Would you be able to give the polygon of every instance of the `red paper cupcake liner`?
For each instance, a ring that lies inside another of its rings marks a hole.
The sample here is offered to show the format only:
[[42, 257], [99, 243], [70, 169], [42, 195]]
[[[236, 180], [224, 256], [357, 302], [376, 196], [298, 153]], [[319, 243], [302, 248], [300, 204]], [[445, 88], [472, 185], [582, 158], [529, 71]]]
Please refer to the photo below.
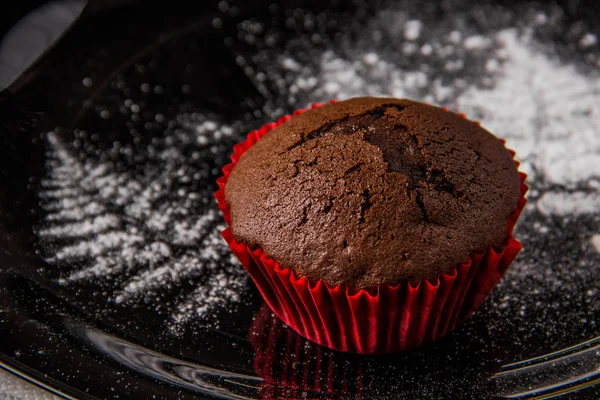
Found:
[[[512, 237], [513, 228], [526, 202], [525, 194], [529, 188], [525, 185], [526, 174], [519, 173], [521, 181], [521, 198], [517, 208], [510, 216], [508, 228], [508, 242], [502, 252], [497, 253], [491, 246], [481, 254], [475, 253], [464, 263], [457, 266], [450, 272], [441, 274], [434, 280], [425, 280], [417, 283], [405, 281], [395, 285], [382, 284], [372, 290], [356, 290], [344, 284], [332, 287], [322, 280], [312, 281], [304, 277], [299, 278], [292, 269], [282, 267], [260, 248], [253, 250], [244, 243], [237, 242], [229, 227], [221, 234], [255, 283], [266, 303], [279, 318], [302, 336], [323, 346], [340, 351], [367, 354], [395, 352], [413, 348], [438, 339], [455, 329], [457, 325], [474, 313], [499, 281], [522, 247], [520, 243]], [[223, 168], [224, 175], [217, 180], [219, 190], [214, 194], [227, 224], [231, 224], [229, 208], [225, 202], [224, 191], [229, 175], [242, 154], [273, 128], [306, 111], [302, 109], [294, 112], [292, 116], [281, 117], [276, 123], [269, 123], [250, 133], [245, 141], [233, 147], [232, 162]], [[316, 103], [311, 108], [320, 107]]]

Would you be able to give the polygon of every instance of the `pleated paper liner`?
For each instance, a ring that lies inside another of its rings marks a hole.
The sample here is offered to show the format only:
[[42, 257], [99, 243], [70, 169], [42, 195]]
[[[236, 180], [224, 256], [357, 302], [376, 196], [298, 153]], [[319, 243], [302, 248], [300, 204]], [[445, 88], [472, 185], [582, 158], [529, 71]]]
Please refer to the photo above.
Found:
[[[305, 277], [298, 277], [291, 268], [283, 268], [260, 248], [253, 250], [245, 244], [237, 242], [229, 228], [223, 231], [223, 237], [252, 278], [265, 301], [279, 318], [302, 336], [323, 346], [340, 351], [367, 354], [395, 352], [413, 348], [440, 338], [452, 331], [478, 308], [501, 278], [522, 247], [520, 243], [512, 237], [513, 228], [526, 202], [525, 195], [528, 188], [525, 184], [526, 174], [520, 173], [522, 195], [517, 208], [510, 216], [507, 246], [498, 254], [491, 246], [481, 254], [475, 253], [463, 264], [456, 266], [451, 272], [440, 274], [437, 279], [417, 282], [403, 282], [396, 285], [380, 285], [372, 290], [356, 290], [346, 285], [331, 287], [322, 280], [310, 281]], [[231, 225], [229, 209], [224, 199], [224, 189], [230, 174], [241, 155], [272, 129], [294, 117], [285, 116], [250, 133], [245, 141], [235, 146], [231, 163], [223, 168], [224, 176], [218, 179], [219, 190], [214, 194], [227, 224]], [[296, 110], [293, 115], [301, 114], [307, 110]], [[317, 103], [310, 108], [322, 106]]]
[[268, 305], [263, 305], [257, 314], [250, 329], [249, 339], [255, 351], [253, 366], [258, 375], [268, 383], [261, 385], [259, 392], [262, 398], [300, 398], [302, 392], [309, 392], [308, 397], [338, 398], [344, 394], [352, 393], [355, 398], [371, 398], [373, 380], [369, 374], [365, 373], [366, 363], [365, 359], [357, 355], [336, 353], [320, 346], [308, 345], [305, 339], [284, 325], [272, 312]]

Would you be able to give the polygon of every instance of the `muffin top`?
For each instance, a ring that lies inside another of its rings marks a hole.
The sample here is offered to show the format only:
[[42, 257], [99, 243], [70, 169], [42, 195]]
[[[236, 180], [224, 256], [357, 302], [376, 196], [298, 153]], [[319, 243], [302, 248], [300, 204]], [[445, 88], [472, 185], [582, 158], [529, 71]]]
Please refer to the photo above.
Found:
[[230, 175], [225, 188], [225, 198], [230, 210], [232, 232], [235, 238], [253, 248], [260, 247], [284, 267], [291, 268], [300, 276], [324, 280], [331, 285], [347, 284], [356, 288], [372, 288], [380, 284], [395, 284], [401, 281], [431, 279], [465, 261], [474, 252], [483, 252], [489, 245], [500, 251], [508, 241], [508, 217], [517, 207], [520, 196], [520, 178], [511, 155], [496, 137], [475, 123], [440, 108], [404, 99], [362, 97], [326, 105], [306, 112], [273, 129], [242, 155]]

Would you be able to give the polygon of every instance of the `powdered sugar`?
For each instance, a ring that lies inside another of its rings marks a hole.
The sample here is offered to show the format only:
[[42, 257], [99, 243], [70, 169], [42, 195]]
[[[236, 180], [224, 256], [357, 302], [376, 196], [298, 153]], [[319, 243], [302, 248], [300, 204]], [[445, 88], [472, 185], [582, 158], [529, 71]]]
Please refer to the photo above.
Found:
[[80, 157], [55, 133], [48, 134], [49, 173], [42, 183], [46, 223], [37, 232], [46, 250], [45, 260], [60, 267], [80, 266], [64, 273], [60, 280], [63, 285], [86, 281], [108, 281], [115, 303], [134, 304], [147, 301], [150, 295], [190, 279], [196, 279], [201, 284], [194, 292], [179, 299], [172, 322], [176, 324], [192, 317], [206, 318], [218, 308], [227, 303], [231, 306], [240, 301], [240, 295], [247, 287], [247, 278], [219, 234], [225, 226], [212, 198], [212, 187], [199, 186], [206, 175], [217, 172], [200, 170], [193, 162], [213, 153], [215, 143], [231, 136], [235, 129], [199, 114], [181, 114], [173, 123], [174, 128], [161, 140], [155, 141], [140, 173], [118, 167], [116, 160], [99, 160], [88, 156]]
[[582, 48], [588, 48], [594, 46], [598, 43], [598, 39], [596, 35], [590, 33], [586, 33], [586, 34], [582, 36], [579, 42], [579, 46]]
[[508, 146], [518, 150], [520, 159], [524, 161], [523, 169], [529, 174], [539, 172], [552, 183], [563, 185], [572, 185], [600, 175], [600, 79], [599, 75], [586, 76], [576, 70], [573, 65], [563, 64], [532, 48], [530, 36], [526, 33], [520, 36], [513, 28], [496, 34], [496, 38], [508, 56], [499, 72], [496, 84], [493, 89], [470, 88], [456, 100], [459, 109], [478, 119], [493, 132], [507, 139]]
[[407, 40], [411, 41], [415, 41], [420, 35], [422, 27], [422, 22], [418, 20], [410, 20], [405, 24], [404, 31], [404, 38]]
[[560, 216], [592, 214], [597, 213], [600, 206], [600, 192], [576, 192], [572, 193], [566, 192], [555, 192], [547, 191], [537, 200], [537, 206], [540, 212], [545, 215], [556, 215]]
[[467, 38], [463, 41], [463, 47], [468, 50], [472, 51], [473, 50], [484, 49], [489, 47], [490, 39], [479, 35], [474, 35]]

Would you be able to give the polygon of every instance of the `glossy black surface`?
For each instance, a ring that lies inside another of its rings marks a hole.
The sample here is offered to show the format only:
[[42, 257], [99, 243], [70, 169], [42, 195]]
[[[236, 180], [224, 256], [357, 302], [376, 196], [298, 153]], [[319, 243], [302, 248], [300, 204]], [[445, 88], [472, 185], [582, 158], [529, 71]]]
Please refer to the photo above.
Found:
[[[307, 34], [304, 29], [286, 22], [301, 9], [321, 16], [320, 35], [333, 43], [337, 32], [366, 21], [381, 5], [289, 1], [272, 8], [269, 2], [229, 3], [226, 12], [210, 2], [190, 8], [179, 4], [170, 8], [134, 5], [93, 16], [76, 26], [48, 56], [0, 98], [0, 120], [4, 128], [0, 150], [0, 360], [75, 398], [300, 398], [490, 398], [501, 395], [523, 398], [566, 390], [571, 397], [597, 398], [600, 394], [596, 385], [600, 346], [597, 340], [600, 309], [577, 300], [553, 301], [561, 292], [543, 292], [524, 302], [536, 312], [524, 319], [516, 310], [499, 312], [495, 307], [504, 294], [502, 286], [473, 318], [445, 339], [426, 347], [397, 355], [366, 357], [332, 352], [304, 340], [271, 315], [254, 289], [244, 290], [241, 304], [217, 311], [209, 319], [193, 318], [182, 324], [183, 334], [173, 334], [168, 327], [177, 302], [205, 281], [201, 273], [132, 303], [114, 302], [114, 285], [122, 285], [135, 271], [126, 271], [123, 277], [94, 279], [66, 284], [58, 280], [86, 265], [64, 262], [52, 265], [45, 261], [64, 242], [40, 239], [36, 233], [48, 226], [41, 193], [48, 170], [48, 132], [53, 131], [75, 161], [111, 162], [117, 170], [137, 176], [161, 165], [147, 150], [149, 145], [165, 143], [169, 121], [184, 112], [214, 115], [234, 128], [234, 133], [214, 144], [215, 151], [200, 150], [201, 160], [188, 166], [202, 176], [189, 188], [210, 202], [219, 168], [226, 163], [232, 145], [253, 129], [304, 104], [290, 104], [269, 78], [262, 85], [256, 78], [262, 64], [252, 58], [262, 45], [240, 40], [240, 21], [263, 21], [266, 30], [278, 32], [274, 55], [290, 40]], [[598, 270], [599, 255], [579, 254], [580, 236], [598, 229], [598, 213], [565, 227], [562, 221], [544, 221], [555, 229], [540, 237], [531, 226], [543, 217], [533, 212], [524, 216], [516, 234], [531, 251], [522, 255], [524, 262], [566, 265], [581, 256]], [[589, 21], [599, 10], [590, 3], [574, 5], [569, 2], [561, 5], [568, 20]], [[447, 3], [422, 5], [424, 19], [469, 8], [462, 2]], [[140, 105], [139, 119], [120, 111], [126, 100]], [[186, 156], [197, 148], [185, 143], [178, 146]], [[581, 283], [581, 291], [598, 287], [598, 281]], [[521, 361], [564, 349], [562, 353], [527, 362]], [[139, 89], [145, 84], [161, 87], [160, 93]], [[518, 13], [521, 6], [506, 2], [507, 12]], [[542, 314], [544, 302], [561, 305]], [[131, 153], [114, 151], [116, 141]], [[201, 203], [196, 211], [200, 216], [207, 206]], [[109, 111], [110, 118], [101, 117], [101, 111]]]

